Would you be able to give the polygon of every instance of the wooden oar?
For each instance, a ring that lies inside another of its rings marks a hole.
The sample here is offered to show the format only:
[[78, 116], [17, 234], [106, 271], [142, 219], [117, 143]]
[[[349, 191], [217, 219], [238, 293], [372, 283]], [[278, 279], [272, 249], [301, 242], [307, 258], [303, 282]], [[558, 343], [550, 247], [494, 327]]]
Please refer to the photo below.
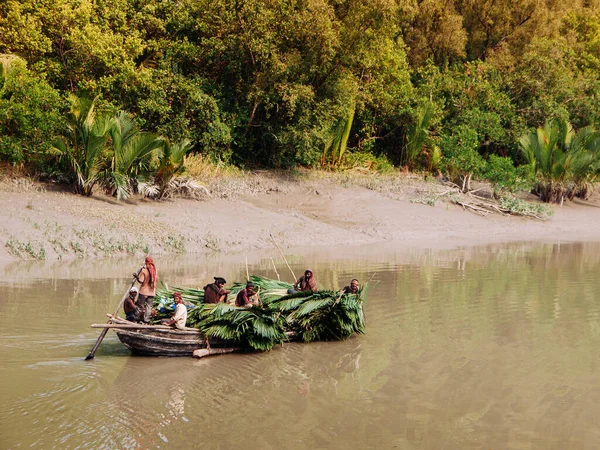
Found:
[[295, 282], [297, 281], [297, 279], [293, 271], [287, 261], [282, 251], [271, 233], [269, 233], [270, 236], [280, 253], [284, 260], [288, 268], [292, 274]]
[[[130, 285], [124, 294], [115, 311], [113, 315], [117, 315], [125, 300], [129, 294], [130, 290], [134, 285], [141, 272], [145, 266], [145, 263], [137, 272], [136, 276], [133, 279]], [[101, 343], [108, 331], [108, 327], [102, 330], [102, 331], [90, 353], [86, 356], [85, 360], [89, 360], [94, 358], [95, 354]], [[147, 253], [149, 254], [145, 256], [147, 256], [151, 253]]]

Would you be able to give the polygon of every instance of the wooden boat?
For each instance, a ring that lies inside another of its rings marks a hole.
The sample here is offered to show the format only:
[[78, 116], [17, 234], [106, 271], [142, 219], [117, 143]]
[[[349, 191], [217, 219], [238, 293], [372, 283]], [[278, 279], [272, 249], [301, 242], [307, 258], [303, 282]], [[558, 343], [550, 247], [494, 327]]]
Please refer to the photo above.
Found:
[[196, 328], [187, 328], [181, 330], [161, 325], [144, 325], [128, 321], [118, 317], [111, 317], [110, 324], [91, 325], [95, 328], [108, 328], [113, 329], [122, 343], [135, 354], [150, 356], [194, 356], [199, 357], [232, 352], [240, 349], [232, 346], [231, 342], [212, 338], [208, 339]]

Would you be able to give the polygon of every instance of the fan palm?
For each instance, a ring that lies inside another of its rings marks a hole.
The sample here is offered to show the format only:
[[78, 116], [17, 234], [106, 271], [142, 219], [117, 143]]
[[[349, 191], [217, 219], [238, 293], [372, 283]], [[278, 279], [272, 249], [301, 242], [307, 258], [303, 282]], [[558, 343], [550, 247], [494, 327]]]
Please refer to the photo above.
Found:
[[154, 182], [159, 188], [159, 197], [164, 197], [167, 191], [167, 187], [172, 179], [184, 171], [184, 166], [185, 156], [193, 147], [192, 142], [187, 139], [172, 143], [165, 139], [161, 148], [159, 159], [159, 166], [154, 177]]
[[418, 156], [426, 145], [429, 134], [429, 126], [434, 114], [433, 104], [429, 102], [420, 107], [417, 113], [414, 124], [410, 128], [407, 137], [407, 143], [404, 149], [404, 159], [403, 164], [412, 169]]
[[63, 140], [56, 143], [55, 147], [67, 161], [74, 178], [74, 189], [76, 193], [87, 196], [91, 195], [94, 187], [101, 179], [101, 174], [106, 157], [105, 148], [108, 132], [112, 124], [112, 116], [106, 111], [98, 110], [96, 100], [69, 94], [70, 111], [67, 116], [69, 134]]
[[153, 133], [143, 132], [139, 130], [131, 116], [122, 111], [113, 117], [112, 125], [109, 130], [112, 141], [112, 151], [110, 167], [103, 172], [103, 180], [107, 185], [112, 194], [119, 199], [126, 199], [131, 193], [132, 180], [149, 171], [152, 160], [163, 143], [163, 140]]
[[355, 104], [353, 101], [345, 116], [337, 120], [329, 130], [328, 134], [329, 136], [325, 144], [323, 153], [321, 157], [321, 166], [329, 165], [331, 167], [339, 166], [342, 162], [346, 151], [355, 113]]
[[538, 178], [536, 191], [542, 200], [546, 202], [562, 203], [565, 198], [572, 198], [587, 183], [595, 183], [600, 165], [600, 135], [591, 127], [585, 127], [576, 132], [567, 120], [550, 120], [544, 126], [531, 130], [521, 137], [519, 141], [522, 152]]

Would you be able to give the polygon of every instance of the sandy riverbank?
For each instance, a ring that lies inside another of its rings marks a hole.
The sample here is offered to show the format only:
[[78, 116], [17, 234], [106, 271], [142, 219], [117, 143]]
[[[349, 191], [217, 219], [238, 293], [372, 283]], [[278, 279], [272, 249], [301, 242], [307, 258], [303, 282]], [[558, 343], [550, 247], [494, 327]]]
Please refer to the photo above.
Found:
[[179, 199], [157, 202], [135, 198], [123, 203], [101, 194], [86, 198], [22, 179], [5, 179], [0, 184], [0, 262], [22, 259], [68, 259], [102, 257], [123, 254], [141, 254], [151, 246], [153, 253], [211, 253], [216, 251], [239, 252], [272, 247], [271, 232], [281, 247], [307, 247], [351, 244], [355, 245], [386, 242], [391, 245], [436, 248], [514, 241], [600, 241], [600, 203], [596, 197], [588, 202], [577, 201], [554, 207], [555, 215], [545, 221], [519, 217], [505, 217], [497, 214], [481, 217], [444, 201], [432, 206], [410, 202], [440, 188], [435, 183], [407, 177], [394, 184], [393, 189], [336, 180], [311, 178], [291, 179], [268, 175], [257, 175], [252, 189], [241, 188], [234, 198]]

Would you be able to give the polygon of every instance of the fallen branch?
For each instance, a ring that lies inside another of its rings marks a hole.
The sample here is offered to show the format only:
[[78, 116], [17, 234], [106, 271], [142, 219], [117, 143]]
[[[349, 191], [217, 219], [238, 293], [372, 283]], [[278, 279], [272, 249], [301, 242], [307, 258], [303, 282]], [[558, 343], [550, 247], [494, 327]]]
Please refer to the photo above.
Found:
[[492, 213], [493, 215], [493, 211], [490, 211], [483, 208], [478, 207], [472, 204], [466, 203], [459, 200], [453, 200], [453, 203], [457, 204], [463, 207], [463, 209], [471, 211], [483, 217], [486, 217], [488, 213]]

